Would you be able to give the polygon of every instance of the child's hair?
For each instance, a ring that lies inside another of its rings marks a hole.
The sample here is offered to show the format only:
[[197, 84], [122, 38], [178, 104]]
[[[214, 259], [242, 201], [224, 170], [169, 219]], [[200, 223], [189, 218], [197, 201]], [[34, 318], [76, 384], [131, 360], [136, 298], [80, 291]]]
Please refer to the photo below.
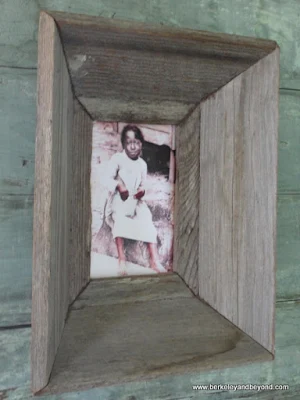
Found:
[[123, 129], [121, 135], [121, 142], [124, 149], [124, 146], [126, 138], [126, 133], [129, 131], [133, 131], [135, 135], [135, 139], [140, 140], [143, 146], [145, 139], [144, 141], [144, 137], [141, 131], [137, 126], [133, 125], [126, 125]]

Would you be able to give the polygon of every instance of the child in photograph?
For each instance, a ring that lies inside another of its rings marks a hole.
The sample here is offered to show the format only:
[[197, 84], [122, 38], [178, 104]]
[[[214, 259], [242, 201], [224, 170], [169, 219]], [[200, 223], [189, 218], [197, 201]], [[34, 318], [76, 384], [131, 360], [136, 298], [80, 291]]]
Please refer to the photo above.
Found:
[[144, 141], [143, 135], [140, 129], [134, 125], [128, 125], [123, 128], [121, 135], [121, 140], [123, 151], [114, 154], [109, 161], [107, 173], [103, 183], [109, 190], [111, 195], [106, 207], [105, 213], [106, 221], [112, 230], [113, 237], [116, 241], [119, 263], [119, 275], [127, 275], [126, 260], [124, 248], [124, 238], [128, 239], [140, 241], [147, 243], [150, 256], [150, 267], [157, 272], [168, 272], [160, 263], [157, 248], [157, 232], [152, 220], [152, 213], [143, 199], [145, 195], [145, 183], [147, 175], [147, 163], [140, 157]]

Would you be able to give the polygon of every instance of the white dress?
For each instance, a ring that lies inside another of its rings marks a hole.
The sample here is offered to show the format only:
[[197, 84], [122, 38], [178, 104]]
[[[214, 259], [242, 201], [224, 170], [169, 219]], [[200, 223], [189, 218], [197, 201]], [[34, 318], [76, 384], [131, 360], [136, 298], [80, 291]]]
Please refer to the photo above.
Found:
[[[102, 182], [110, 192], [110, 196], [107, 203], [105, 213], [106, 222], [112, 229], [113, 238], [119, 237], [151, 243], [157, 243], [157, 232], [152, 220], [152, 215], [147, 205], [143, 199], [138, 200], [134, 199], [134, 195], [140, 190], [144, 190], [147, 173], [147, 163], [141, 158], [134, 160], [128, 157], [124, 149], [123, 152], [114, 154], [111, 158], [108, 164], [107, 174], [103, 178]], [[122, 201], [120, 194], [116, 189], [118, 183], [117, 179], [118, 175], [122, 179], [129, 193], [128, 200]]]

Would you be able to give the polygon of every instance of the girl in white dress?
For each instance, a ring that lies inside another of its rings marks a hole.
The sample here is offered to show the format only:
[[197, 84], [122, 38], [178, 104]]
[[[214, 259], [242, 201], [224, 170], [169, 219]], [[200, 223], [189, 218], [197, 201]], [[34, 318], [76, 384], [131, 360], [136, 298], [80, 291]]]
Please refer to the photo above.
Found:
[[128, 125], [123, 128], [121, 135], [121, 140], [124, 151], [115, 154], [111, 157], [105, 181], [111, 195], [106, 207], [105, 217], [108, 224], [111, 228], [117, 247], [119, 262], [119, 275], [127, 275], [126, 266], [126, 261], [124, 249], [124, 238], [146, 242], [148, 246], [150, 257], [150, 267], [157, 272], [168, 272], [160, 263], [157, 248], [157, 232], [153, 223], [151, 212], [143, 199], [145, 192], [145, 183], [147, 175], [147, 164], [140, 156], [144, 140], [141, 130], [136, 125]]

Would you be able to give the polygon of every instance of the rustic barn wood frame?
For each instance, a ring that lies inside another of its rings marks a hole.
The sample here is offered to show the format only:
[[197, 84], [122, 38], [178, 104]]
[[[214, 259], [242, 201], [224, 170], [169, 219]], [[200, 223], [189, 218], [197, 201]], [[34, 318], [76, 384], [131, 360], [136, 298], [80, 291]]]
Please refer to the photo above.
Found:
[[[38, 86], [34, 220], [32, 317], [32, 390], [57, 392], [159, 377], [169, 374], [193, 372], [260, 360], [271, 360], [274, 355], [275, 266], [279, 65], [279, 48], [273, 41], [158, 26], [55, 12], [40, 12], [38, 56]], [[103, 121], [119, 121], [176, 125], [176, 153], [177, 163], [174, 258], [174, 273], [152, 277], [116, 278], [89, 282], [91, 209], [90, 174], [92, 123], [95, 119]]]

